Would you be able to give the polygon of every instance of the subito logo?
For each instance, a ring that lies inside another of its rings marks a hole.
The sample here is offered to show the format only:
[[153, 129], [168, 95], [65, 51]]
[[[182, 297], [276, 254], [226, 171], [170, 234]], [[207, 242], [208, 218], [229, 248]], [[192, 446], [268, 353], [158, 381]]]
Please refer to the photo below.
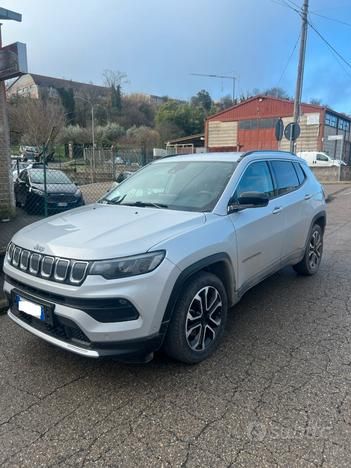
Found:
[[267, 430], [265, 425], [256, 421], [250, 423], [247, 428], [247, 433], [248, 437], [252, 440], [263, 441], [266, 436], [267, 432]]

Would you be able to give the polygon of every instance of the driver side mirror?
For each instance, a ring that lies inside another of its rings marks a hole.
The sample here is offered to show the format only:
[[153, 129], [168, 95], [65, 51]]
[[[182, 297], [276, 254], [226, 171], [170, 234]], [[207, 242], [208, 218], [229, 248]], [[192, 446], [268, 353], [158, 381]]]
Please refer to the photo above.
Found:
[[238, 197], [232, 197], [228, 205], [228, 214], [235, 212], [241, 211], [248, 208], [255, 208], [268, 206], [269, 198], [265, 193], [255, 192], [244, 192]]

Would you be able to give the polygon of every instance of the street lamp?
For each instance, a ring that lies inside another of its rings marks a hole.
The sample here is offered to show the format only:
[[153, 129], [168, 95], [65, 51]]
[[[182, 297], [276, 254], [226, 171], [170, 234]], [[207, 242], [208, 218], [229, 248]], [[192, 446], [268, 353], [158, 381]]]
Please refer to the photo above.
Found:
[[95, 165], [95, 138], [94, 119], [94, 104], [89, 100], [80, 96], [75, 96], [75, 99], [81, 100], [87, 102], [91, 107], [91, 115], [92, 133], [92, 142], [93, 152], [92, 156], [94, 167]]

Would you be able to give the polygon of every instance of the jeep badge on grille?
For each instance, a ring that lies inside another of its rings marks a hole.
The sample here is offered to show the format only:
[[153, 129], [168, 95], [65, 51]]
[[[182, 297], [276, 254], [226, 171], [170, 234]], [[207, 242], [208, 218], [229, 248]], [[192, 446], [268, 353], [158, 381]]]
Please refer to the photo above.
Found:
[[33, 250], [41, 252], [44, 252], [45, 248], [42, 246], [38, 244], [36, 244], [33, 248]]

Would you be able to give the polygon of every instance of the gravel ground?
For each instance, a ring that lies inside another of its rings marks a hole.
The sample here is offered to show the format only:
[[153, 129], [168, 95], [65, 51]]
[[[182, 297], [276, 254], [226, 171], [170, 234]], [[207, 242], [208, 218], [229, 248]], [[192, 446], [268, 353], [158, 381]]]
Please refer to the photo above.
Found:
[[249, 292], [233, 310], [223, 344], [213, 357], [200, 365], [191, 367], [176, 363], [161, 355], [146, 366], [125, 366], [111, 360], [97, 361], [87, 360], [52, 347], [19, 329], [5, 316], [0, 316], [0, 465], [5, 467], [22, 466], [132, 466], [163, 467], [170, 466], [203, 467], [304, 466], [349, 467], [351, 458], [351, 337], [351, 188], [336, 195], [329, 205], [324, 258], [319, 274], [311, 278], [298, 278], [291, 269], [283, 270]]

